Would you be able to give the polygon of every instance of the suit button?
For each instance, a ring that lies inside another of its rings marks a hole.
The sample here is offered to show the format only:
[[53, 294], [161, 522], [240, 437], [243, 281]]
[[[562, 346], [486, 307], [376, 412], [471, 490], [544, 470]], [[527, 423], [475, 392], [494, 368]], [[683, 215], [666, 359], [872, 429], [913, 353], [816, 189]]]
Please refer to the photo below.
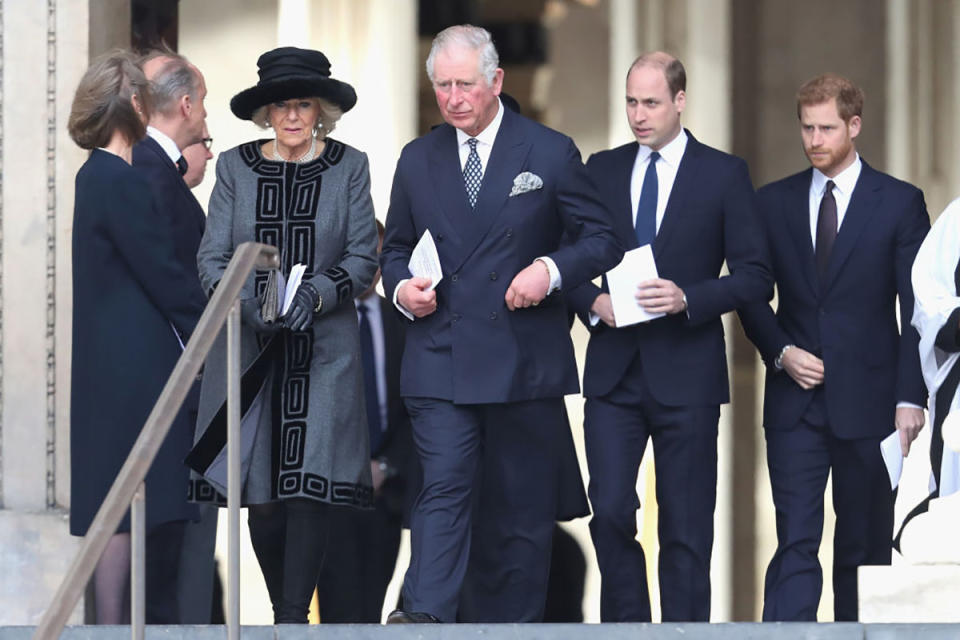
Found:
[[457, 322], [460, 320], [461, 316], [460, 314], [455, 313], [453, 314], [452, 315], [452, 322], [456, 323]]
[[457, 282], [459, 278], [458, 275], [459, 274], [453, 274], [451, 277], [451, 281], [453, 282]]
[[506, 231], [506, 237], [508, 238], [512, 238], [513, 234], [513, 232], [512, 228], [508, 228]]
[[442, 241], [444, 238], [443, 234], [437, 234], [436, 239], [438, 241]]
[[496, 320], [497, 318], [497, 312], [491, 312], [489, 316], [489, 319], [492, 320]]
[[495, 281], [497, 280], [498, 276], [499, 275], [495, 272], [490, 272], [489, 276], [490, 280]]

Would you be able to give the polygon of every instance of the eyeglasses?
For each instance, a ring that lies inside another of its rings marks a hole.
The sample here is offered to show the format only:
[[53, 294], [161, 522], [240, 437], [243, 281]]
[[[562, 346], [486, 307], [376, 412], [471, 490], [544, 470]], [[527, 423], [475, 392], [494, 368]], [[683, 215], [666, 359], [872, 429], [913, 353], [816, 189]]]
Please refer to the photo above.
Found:
[[201, 142], [207, 150], [211, 150], [212, 149], [213, 139], [212, 137], [201, 138]]

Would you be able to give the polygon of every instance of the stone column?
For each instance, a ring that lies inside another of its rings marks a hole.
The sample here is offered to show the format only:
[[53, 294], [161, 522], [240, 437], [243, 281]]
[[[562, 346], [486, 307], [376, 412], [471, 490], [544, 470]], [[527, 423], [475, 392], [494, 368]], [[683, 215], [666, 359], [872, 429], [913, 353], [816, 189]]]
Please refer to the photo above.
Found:
[[[61, 0], [38, 2], [0, 2], [2, 85], [2, 125], [0, 129], [0, 157], [2, 164], [0, 227], [0, 404], [0, 585], [0, 624], [35, 624], [48, 604], [77, 548], [77, 540], [68, 536], [65, 507], [69, 502], [69, 417], [71, 306], [71, 239], [74, 175], [86, 157], [68, 138], [65, 129], [74, 91], [88, 61], [88, 3]], [[71, 620], [82, 622], [81, 608]]]

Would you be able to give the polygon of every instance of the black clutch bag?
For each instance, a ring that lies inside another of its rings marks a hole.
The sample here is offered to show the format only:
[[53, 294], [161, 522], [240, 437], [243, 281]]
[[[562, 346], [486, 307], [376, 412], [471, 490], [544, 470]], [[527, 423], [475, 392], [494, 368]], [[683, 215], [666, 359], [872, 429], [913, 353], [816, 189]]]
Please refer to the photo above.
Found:
[[262, 318], [265, 323], [272, 323], [276, 321], [278, 316], [279, 300], [279, 272], [274, 269], [269, 271], [267, 281], [260, 298], [261, 306], [261, 314]]

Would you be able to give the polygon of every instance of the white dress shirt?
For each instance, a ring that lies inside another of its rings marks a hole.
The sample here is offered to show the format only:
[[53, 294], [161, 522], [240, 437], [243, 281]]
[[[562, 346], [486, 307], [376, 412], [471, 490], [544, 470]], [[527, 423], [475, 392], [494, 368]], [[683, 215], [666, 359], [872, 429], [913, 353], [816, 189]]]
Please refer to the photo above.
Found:
[[[656, 165], [658, 188], [658, 193], [656, 211], [656, 233], [659, 231], [680, 163], [687, 145], [688, 137], [685, 131], [681, 129], [678, 135], [666, 145], [659, 150], [661, 156]], [[640, 145], [635, 160], [631, 177], [631, 199], [633, 222], [636, 228], [636, 216], [644, 179], [652, 151], [648, 146]]]
[[816, 231], [820, 205], [826, 189], [827, 180], [832, 180], [835, 184], [833, 192], [837, 207], [837, 232], [839, 233], [855, 187], [862, 169], [862, 163], [858, 153], [856, 154], [854, 162], [835, 177], [829, 178], [818, 169], [814, 168], [809, 193], [809, 221], [812, 241], [814, 249], [816, 248]]
[[151, 126], [147, 126], [147, 135], [153, 139], [158, 143], [175, 165], [182, 156], [181, 152], [174, 141], [164, 133]]
[[379, 406], [381, 430], [386, 430], [388, 425], [387, 406], [387, 394], [385, 341], [379, 295], [373, 294], [364, 299], [355, 299], [358, 310], [358, 323], [360, 315], [359, 309], [362, 305], [366, 311], [366, 318], [371, 331], [374, 355], [376, 380]]

